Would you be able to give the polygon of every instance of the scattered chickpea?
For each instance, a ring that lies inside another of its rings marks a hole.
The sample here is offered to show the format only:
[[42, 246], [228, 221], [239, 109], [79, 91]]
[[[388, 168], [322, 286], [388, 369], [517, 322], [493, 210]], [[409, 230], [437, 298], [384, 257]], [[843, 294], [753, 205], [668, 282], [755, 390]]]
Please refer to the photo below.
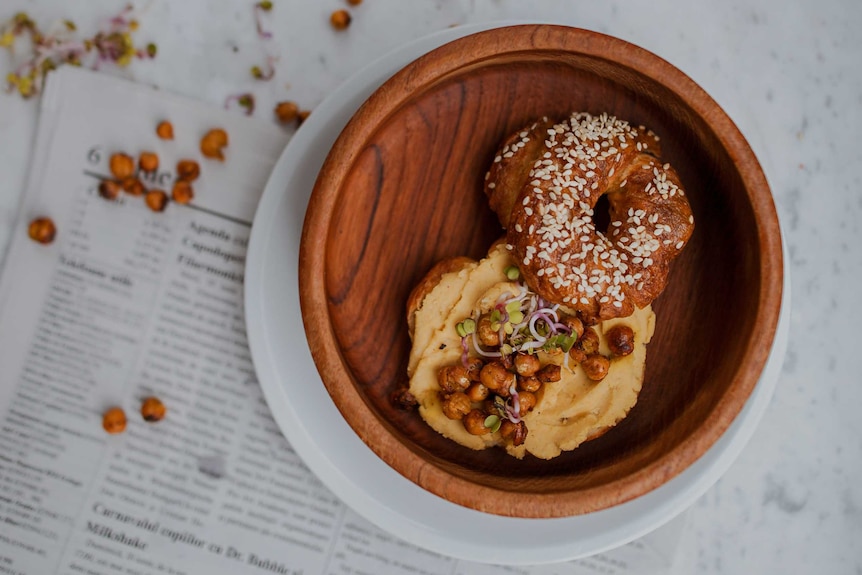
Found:
[[311, 113], [311, 111], [309, 110], [301, 110], [298, 114], [298, 124], [301, 125], [306, 120], [307, 120]]
[[480, 381], [480, 376], [481, 370], [484, 366], [484, 362], [480, 359], [475, 357], [467, 359], [467, 370], [468, 376], [471, 381], [476, 382]]
[[178, 162], [176, 167], [177, 177], [182, 180], [189, 182], [195, 181], [200, 176], [200, 167], [197, 161], [187, 159], [183, 159]]
[[477, 335], [481, 344], [487, 347], [496, 347], [500, 345], [499, 331], [492, 329], [492, 324], [489, 313], [480, 315], [477, 327]]
[[537, 356], [529, 354], [519, 354], [514, 357], [514, 365], [517, 375], [527, 377], [532, 376], [540, 369], [540, 363]]
[[445, 416], [450, 419], [457, 420], [463, 419], [472, 409], [470, 398], [464, 392], [456, 392], [446, 395], [443, 399], [441, 403], [442, 410]]
[[480, 382], [489, 389], [502, 397], [508, 397], [510, 394], [509, 389], [515, 381], [515, 375], [505, 369], [503, 365], [497, 362], [492, 362], [485, 365], [480, 372]]
[[288, 123], [296, 121], [299, 115], [299, 107], [295, 102], [289, 101], [284, 101], [278, 103], [274, 109], [274, 114], [281, 123]]
[[117, 407], [113, 407], [104, 412], [102, 422], [103, 427], [108, 434], [117, 434], [121, 433], [125, 430], [127, 423], [127, 419], [123, 409]]
[[146, 190], [142, 182], [138, 178], [131, 176], [122, 180], [120, 184], [121, 188], [127, 193], [134, 196], [140, 196], [144, 194]]
[[507, 419], [503, 421], [499, 430], [502, 438], [512, 440], [512, 445], [517, 447], [521, 445], [525, 442], [528, 432], [526, 425], [522, 420], [516, 424]]
[[155, 397], [150, 396], [144, 399], [141, 406], [141, 414], [144, 420], [148, 422], [157, 422], [163, 419], [166, 414], [166, 408], [162, 401]]
[[464, 426], [468, 433], [475, 435], [482, 435], [490, 433], [490, 428], [485, 427], [484, 423], [487, 416], [484, 412], [478, 409], [473, 409], [464, 417], [463, 422]]
[[542, 383], [558, 382], [561, 378], [561, 366], [554, 364], [548, 364], [540, 369], [536, 374], [537, 379]]
[[333, 12], [330, 17], [330, 22], [333, 27], [337, 30], [343, 30], [347, 29], [350, 24], [352, 19], [348, 11], [343, 9], [340, 9]]
[[159, 158], [157, 154], [152, 152], [143, 152], [139, 155], [138, 166], [143, 172], [153, 172], [157, 170], [159, 166]]
[[163, 190], [154, 189], [147, 192], [145, 196], [145, 202], [150, 209], [156, 212], [160, 212], [164, 211], [167, 205], [168, 201], [167, 195]]
[[418, 406], [418, 402], [413, 394], [409, 390], [407, 386], [396, 389], [391, 395], [390, 398], [395, 405], [401, 409], [408, 410], [414, 409]]
[[168, 121], [161, 121], [156, 128], [156, 133], [158, 137], [164, 140], [173, 140], [174, 138], [173, 125]]
[[606, 377], [608, 373], [610, 365], [610, 361], [602, 355], [598, 354], [591, 354], [580, 364], [588, 378], [594, 381], [600, 381]]
[[194, 192], [190, 183], [184, 180], [177, 180], [173, 187], [171, 196], [174, 202], [181, 204], [188, 204], [194, 197]]
[[488, 398], [490, 391], [486, 386], [479, 382], [475, 382], [467, 389], [466, 394], [472, 402], [479, 402], [483, 401]]
[[229, 142], [229, 138], [226, 131], [220, 128], [216, 128], [208, 131], [201, 140], [200, 145], [200, 151], [205, 157], [224, 161], [225, 157], [223, 152], [224, 148], [228, 146]]
[[115, 200], [119, 195], [122, 190], [121, 186], [116, 181], [110, 180], [103, 180], [98, 187], [98, 192], [101, 197], [110, 200]]
[[528, 377], [518, 377], [518, 385], [517, 387], [519, 391], [525, 391], [534, 393], [538, 391], [542, 386], [542, 382], [538, 378], [534, 376]]
[[34, 241], [38, 243], [47, 245], [54, 241], [56, 234], [56, 227], [53, 221], [50, 218], [42, 217], [32, 220], [28, 227], [28, 236]]
[[522, 418], [525, 415], [535, 407], [537, 402], [537, 398], [535, 394], [530, 392], [525, 391], [518, 394], [519, 400], [519, 414]]
[[351, 5], [352, 6], [357, 6], [361, 4], [362, 2], [362, 0], [347, 0], [347, 3]]
[[619, 356], [625, 356], [631, 354], [634, 350], [634, 333], [631, 327], [626, 325], [618, 324], [609, 329], [606, 335], [609, 348], [612, 354]]
[[109, 164], [109, 168], [111, 172], [117, 180], [121, 180], [134, 174], [135, 168], [135, 163], [132, 157], [123, 153], [115, 153], [110, 157]]

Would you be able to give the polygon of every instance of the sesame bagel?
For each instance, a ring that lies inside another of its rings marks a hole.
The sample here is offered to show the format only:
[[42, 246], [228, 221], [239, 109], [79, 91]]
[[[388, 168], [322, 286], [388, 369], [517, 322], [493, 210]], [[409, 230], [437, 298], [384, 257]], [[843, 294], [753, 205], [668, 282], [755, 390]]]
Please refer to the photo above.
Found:
[[[596, 321], [629, 316], [638, 308], [646, 308], [665, 288], [670, 264], [690, 239], [695, 223], [678, 175], [670, 165], [662, 162], [658, 136], [642, 127], [635, 128], [612, 116], [577, 113], [557, 124], [545, 119], [513, 134], [497, 154], [485, 179], [484, 189], [490, 205], [506, 229], [508, 247], [529, 286], [545, 299], [569, 308], [585, 319]], [[610, 222], [605, 230], [597, 229], [594, 211], [600, 196], [607, 196]]]

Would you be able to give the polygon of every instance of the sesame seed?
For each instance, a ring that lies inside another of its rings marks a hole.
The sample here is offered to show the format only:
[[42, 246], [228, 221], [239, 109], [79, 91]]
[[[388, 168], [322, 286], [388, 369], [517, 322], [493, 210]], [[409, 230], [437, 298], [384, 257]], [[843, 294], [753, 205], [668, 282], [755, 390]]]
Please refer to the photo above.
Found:
[[494, 189], [496, 188], [496, 184], [494, 182], [490, 182], [487, 187], [490, 189]]

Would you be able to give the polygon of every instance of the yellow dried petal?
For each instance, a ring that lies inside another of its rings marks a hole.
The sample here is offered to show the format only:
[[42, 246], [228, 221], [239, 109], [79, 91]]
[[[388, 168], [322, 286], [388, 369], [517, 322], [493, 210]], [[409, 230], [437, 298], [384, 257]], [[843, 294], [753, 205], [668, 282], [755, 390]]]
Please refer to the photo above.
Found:
[[14, 34], [10, 31], [8, 31], [1, 36], [0, 37], [0, 47], [7, 47], [11, 46], [14, 42], [15, 38]]

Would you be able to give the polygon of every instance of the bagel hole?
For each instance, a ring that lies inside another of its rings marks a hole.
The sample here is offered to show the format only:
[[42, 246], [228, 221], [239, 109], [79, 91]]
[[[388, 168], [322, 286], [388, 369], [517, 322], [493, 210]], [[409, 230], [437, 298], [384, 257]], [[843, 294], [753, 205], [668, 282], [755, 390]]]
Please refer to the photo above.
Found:
[[593, 209], [593, 221], [595, 225], [595, 229], [607, 232], [610, 222], [610, 205], [606, 193], [600, 196]]

